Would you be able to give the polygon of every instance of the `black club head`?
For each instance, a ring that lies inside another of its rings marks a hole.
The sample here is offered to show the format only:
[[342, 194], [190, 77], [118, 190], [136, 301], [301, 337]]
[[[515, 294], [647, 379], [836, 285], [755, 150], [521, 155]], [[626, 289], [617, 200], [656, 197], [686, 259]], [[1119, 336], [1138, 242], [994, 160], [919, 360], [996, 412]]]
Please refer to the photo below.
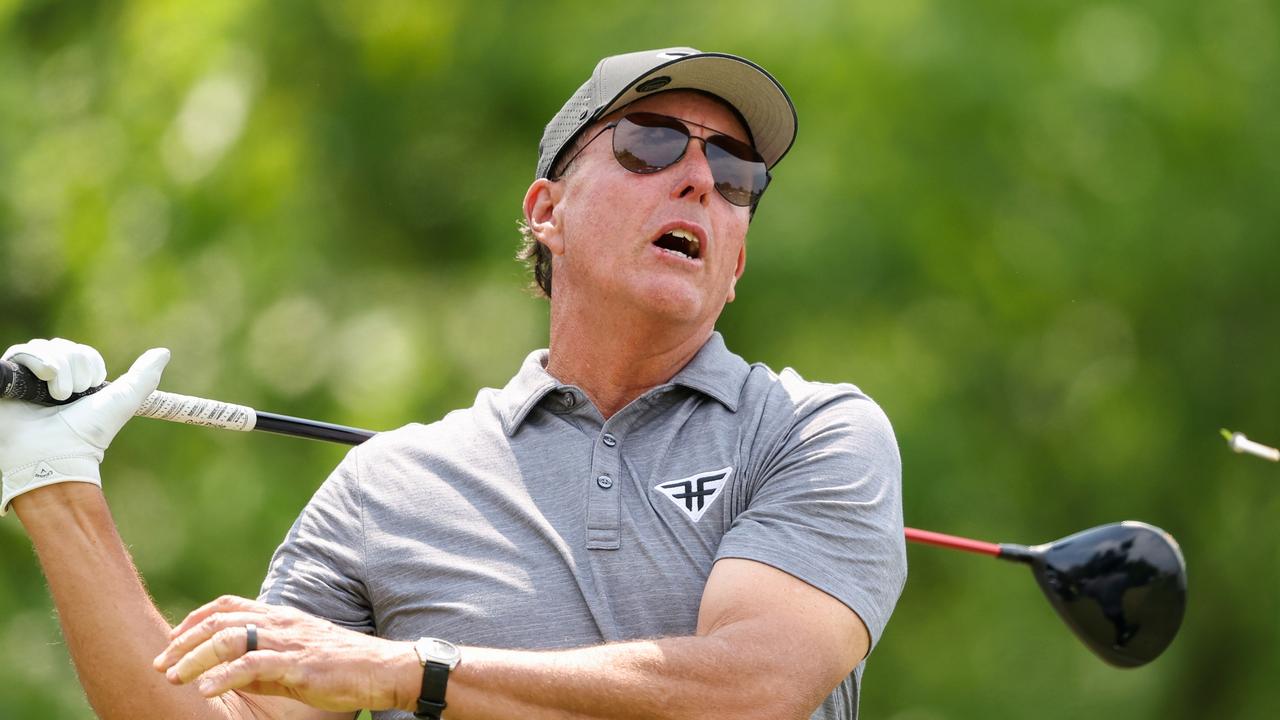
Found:
[[1186, 605], [1186, 567], [1181, 551], [1171, 535], [1146, 523], [1127, 521], [1092, 528], [1044, 545], [1015, 550], [1010, 558], [1031, 564], [1034, 576], [1053, 606], [1074, 633], [1099, 657], [1117, 667], [1138, 667], [1155, 659], [1169, 646], [1180, 628]]

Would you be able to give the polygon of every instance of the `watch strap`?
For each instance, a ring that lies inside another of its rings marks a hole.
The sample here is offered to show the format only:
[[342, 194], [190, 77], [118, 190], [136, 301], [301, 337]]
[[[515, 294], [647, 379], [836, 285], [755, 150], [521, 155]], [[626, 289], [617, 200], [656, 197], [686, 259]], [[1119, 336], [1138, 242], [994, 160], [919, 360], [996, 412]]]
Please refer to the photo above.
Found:
[[443, 711], [447, 705], [445, 698], [450, 669], [448, 665], [432, 661], [424, 663], [423, 680], [419, 697], [417, 701], [417, 710], [414, 714], [415, 718], [425, 718], [431, 720], [440, 720]]

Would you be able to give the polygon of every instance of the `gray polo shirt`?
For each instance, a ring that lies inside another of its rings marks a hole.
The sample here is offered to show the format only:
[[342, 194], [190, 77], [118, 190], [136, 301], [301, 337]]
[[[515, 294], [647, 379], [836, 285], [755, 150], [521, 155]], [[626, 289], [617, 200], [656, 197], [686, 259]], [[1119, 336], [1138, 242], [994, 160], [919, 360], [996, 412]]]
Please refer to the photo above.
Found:
[[[858, 613], [877, 642], [906, 580], [898, 450], [889, 422], [878, 406], [852, 385], [808, 382], [789, 369], [777, 374], [761, 364], [747, 365], [715, 334], [670, 382], [650, 390], [605, 421], [579, 388], [561, 384], [546, 372], [547, 350], [533, 352], [505, 388], [481, 390], [473, 405], [428, 425], [415, 424], [387, 432], [352, 450], [310, 501], [275, 554], [259, 598], [267, 602], [294, 606], [352, 629], [394, 639], [436, 636], [464, 645], [528, 649], [570, 648], [630, 639], [694, 635], [700, 599], [711, 567], [718, 558], [744, 558], [774, 566], [833, 596]], [[855, 718], [862, 665], [823, 702], [812, 718]], [[375, 712], [375, 718], [411, 718], [407, 712]]]

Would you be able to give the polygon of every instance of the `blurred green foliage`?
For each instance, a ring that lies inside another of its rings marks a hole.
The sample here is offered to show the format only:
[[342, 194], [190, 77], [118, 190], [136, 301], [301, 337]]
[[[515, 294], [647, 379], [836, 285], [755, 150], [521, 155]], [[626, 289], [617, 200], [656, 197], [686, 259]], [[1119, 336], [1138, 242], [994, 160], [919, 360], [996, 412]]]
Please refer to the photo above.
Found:
[[[737, 353], [818, 379], [855, 381], [886, 408], [900, 436], [908, 524], [994, 540], [1033, 543], [1130, 517], [1163, 526], [1180, 539], [1190, 568], [1190, 607], [1180, 639], [1151, 667], [1123, 672], [1101, 664], [1058, 621], [1024, 569], [913, 546], [909, 587], [866, 672], [863, 717], [902, 720], [1005, 717], [1270, 718], [1280, 713], [1280, 483], [1273, 465], [1230, 454], [1216, 432], [1220, 425], [1280, 441], [1280, 347], [1273, 317], [1280, 304], [1280, 92], [1280, 9], [1273, 0], [1118, 2], [916, 0], [668, 3], [220, 0], [197, 3], [0, 1], [0, 346], [35, 336], [68, 336], [100, 347], [115, 372], [152, 345], [174, 350], [163, 388], [376, 429], [436, 418], [510, 376], [528, 350], [546, 343], [546, 304], [524, 293], [515, 229], [542, 126], [603, 54], [680, 44], [743, 54], [768, 67], [792, 93], [801, 114], [798, 144], [779, 168], [751, 231], [748, 271], [720, 326]], [[221, 592], [254, 595], [272, 549], [343, 449], [293, 439], [228, 434], [140, 420], [121, 433], [104, 466], [108, 497], [158, 604], [174, 618]], [[0, 523], [0, 718], [91, 718], [64, 649], [39, 571], [19, 522]]]

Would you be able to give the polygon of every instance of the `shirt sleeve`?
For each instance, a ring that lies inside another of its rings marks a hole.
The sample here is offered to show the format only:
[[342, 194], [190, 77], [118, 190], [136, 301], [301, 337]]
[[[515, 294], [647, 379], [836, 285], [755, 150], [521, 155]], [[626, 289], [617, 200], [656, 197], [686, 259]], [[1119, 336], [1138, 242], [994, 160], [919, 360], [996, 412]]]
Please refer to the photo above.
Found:
[[[717, 559], [729, 557], [754, 560], [779, 569], [838, 599], [859, 615], [869, 631], [872, 648], [881, 636], [905, 584], [907, 571], [901, 500], [901, 461], [891, 425], [881, 408], [851, 385], [824, 385], [820, 393], [803, 398], [790, 395], [793, 422], [765, 444], [762, 454], [749, 465], [753, 492], [747, 508], [733, 520], [718, 550]], [[813, 386], [792, 373], [783, 372], [783, 384]]]
[[358, 467], [358, 447], [351, 450], [312, 497], [274, 554], [258, 600], [271, 604], [291, 606], [356, 631], [372, 634], [375, 629], [365, 578], [363, 513]]

